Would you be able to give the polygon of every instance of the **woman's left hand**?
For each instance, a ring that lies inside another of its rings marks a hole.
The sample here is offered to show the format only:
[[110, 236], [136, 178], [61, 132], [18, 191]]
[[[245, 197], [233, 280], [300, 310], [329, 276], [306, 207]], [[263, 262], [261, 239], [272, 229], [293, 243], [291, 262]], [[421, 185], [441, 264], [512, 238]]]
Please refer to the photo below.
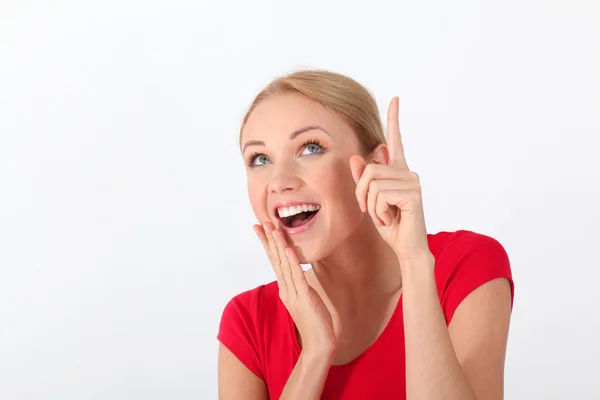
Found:
[[368, 211], [381, 235], [394, 250], [400, 261], [409, 261], [419, 258], [431, 256], [428, 244], [422, 200], [419, 176], [410, 170], [406, 162], [399, 126], [399, 100], [396, 96], [390, 103], [388, 111], [387, 144], [389, 152], [387, 165], [373, 163], [367, 164], [361, 156], [357, 155], [350, 158], [350, 165], [354, 179], [357, 184], [356, 191], [357, 200], [363, 212]]

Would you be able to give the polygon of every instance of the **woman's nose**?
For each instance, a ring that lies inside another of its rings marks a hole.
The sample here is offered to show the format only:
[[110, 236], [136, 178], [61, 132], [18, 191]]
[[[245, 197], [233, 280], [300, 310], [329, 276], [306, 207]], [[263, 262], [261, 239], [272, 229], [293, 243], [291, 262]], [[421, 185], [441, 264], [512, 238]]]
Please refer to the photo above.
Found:
[[277, 193], [291, 192], [296, 191], [300, 188], [302, 184], [302, 180], [294, 173], [290, 169], [286, 169], [280, 168], [272, 178], [269, 184], [268, 188], [270, 192]]

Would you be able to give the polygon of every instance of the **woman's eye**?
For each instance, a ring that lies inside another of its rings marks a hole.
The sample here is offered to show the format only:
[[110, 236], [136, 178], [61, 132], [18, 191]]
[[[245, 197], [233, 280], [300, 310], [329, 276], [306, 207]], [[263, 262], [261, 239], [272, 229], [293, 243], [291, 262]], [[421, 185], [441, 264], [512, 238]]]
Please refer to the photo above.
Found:
[[319, 153], [322, 151], [322, 147], [316, 144], [312, 143], [306, 146], [302, 154], [304, 155], [308, 155], [312, 154]]
[[257, 155], [252, 162], [252, 165], [256, 166], [261, 165], [263, 165], [268, 163], [271, 161], [264, 155]]

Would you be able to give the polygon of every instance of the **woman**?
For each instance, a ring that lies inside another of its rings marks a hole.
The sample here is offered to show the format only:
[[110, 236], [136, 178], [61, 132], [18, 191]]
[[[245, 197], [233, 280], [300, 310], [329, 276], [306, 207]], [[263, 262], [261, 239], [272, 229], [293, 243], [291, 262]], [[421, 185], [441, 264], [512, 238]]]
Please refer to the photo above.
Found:
[[[502, 399], [504, 362], [513, 296], [513, 284], [508, 257], [502, 245], [491, 237], [469, 231], [426, 233], [419, 178], [407, 165], [398, 122], [399, 99], [394, 97], [389, 106], [386, 141], [375, 100], [363, 86], [346, 76], [324, 71], [301, 71], [273, 81], [257, 96], [243, 121], [240, 136], [241, 151], [247, 166], [248, 193], [253, 210], [260, 224], [254, 226], [278, 280], [237, 295], [226, 305], [219, 330], [219, 393], [222, 400], [237, 399]], [[304, 273], [300, 263], [313, 265]]]

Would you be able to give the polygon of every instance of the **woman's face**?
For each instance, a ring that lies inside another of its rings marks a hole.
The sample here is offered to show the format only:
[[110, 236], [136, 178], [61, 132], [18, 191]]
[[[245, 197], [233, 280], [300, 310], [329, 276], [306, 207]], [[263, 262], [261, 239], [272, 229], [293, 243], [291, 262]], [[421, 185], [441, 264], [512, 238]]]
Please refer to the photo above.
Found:
[[275, 227], [284, 231], [288, 240], [294, 247], [302, 263], [308, 263], [325, 258], [358, 227], [363, 217], [355, 196], [355, 185], [349, 165], [349, 158], [355, 154], [360, 154], [360, 145], [355, 133], [342, 117], [299, 93], [286, 93], [272, 96], [261, 102], [252, 112], [242, 133], [242, 152], [246, 166], [249, 199], [256, 217], [260, 222], [271, 221]]

